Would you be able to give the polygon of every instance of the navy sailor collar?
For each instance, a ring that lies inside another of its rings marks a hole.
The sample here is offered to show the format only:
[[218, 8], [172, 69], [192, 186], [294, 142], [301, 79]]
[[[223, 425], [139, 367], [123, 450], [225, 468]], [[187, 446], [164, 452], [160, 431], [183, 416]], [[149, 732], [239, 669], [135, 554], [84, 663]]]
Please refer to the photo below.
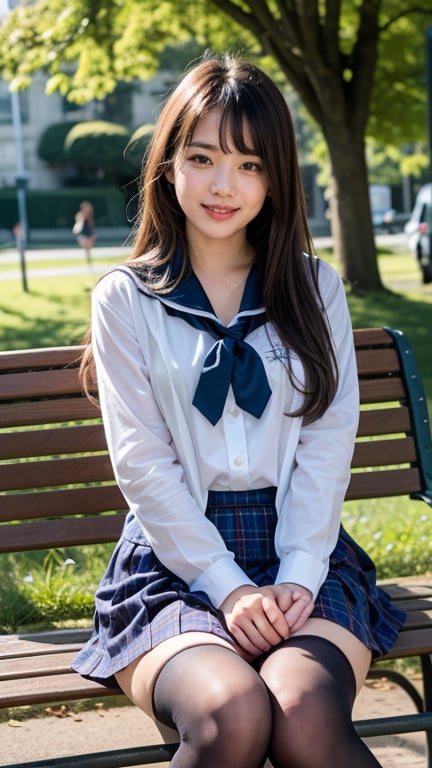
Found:
[[[157, 299], [168, 307], [214, 319], [217, 323], [222, 324], [215, 314], [214, 310], [198, 278], [191, 269], [188, 275], [173, 289], [162, 294], [152, 291], [151, 283], [146, 281], [144, 277], [148, 274], [147, 267], [130, 263], [115, 268], [132, 274], [139, 289], [151, 297]], [[262, 300], [262, 282], [257, 265], [253, 265], [247, 277], [239, 311], [228, 325], [235, 323], [239, 317], [266, 313]]]
[[257, 418], [261, 416], [271, 395], [271, 391], [263, 363], [258, 353], [245, 339], [255, 329], [266, 323], [267, 319], [265, 309], [262, 305], [262, 287], [258, 269], [254, 264], [247, 278], [239, 311], [228, 326], [224, 326], [217, 317], [196, 275], [192, 272], [173, 289], [165, 294], [156, 294], [144, 280], [145, 273], [139, 265], [125, 265], [116, 268], [133, 275], [139, 289], [151, 297], [160, 301], [169, 315], [180, 318], [198, 330], [205, 330], [215, 341], [205, 359], [192, 403], [213, 426], [218, 422], [222, 415], [230, 385], [237, 405]]

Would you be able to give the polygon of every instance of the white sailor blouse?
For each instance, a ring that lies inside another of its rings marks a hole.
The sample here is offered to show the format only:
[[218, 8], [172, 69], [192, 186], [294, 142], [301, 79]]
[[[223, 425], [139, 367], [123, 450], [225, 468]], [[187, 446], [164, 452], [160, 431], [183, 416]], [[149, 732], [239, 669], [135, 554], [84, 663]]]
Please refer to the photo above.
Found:
[[276, 583], [295, 582], [310, 590], [315, 598], [327, 574], [329, 558], [339, 535], [341, 509], [348, 482], [359, 412], [358, 382], [351, 324], [342, 280], [331, 266], [321, 261], [318, 274], [321, 297], [332, 335], [339, 369], [339, 386], [333, 402], [321, 418], [306, 425], [301, 417], [287, 416], [298, 409], [303, 394], [291, 384], [286, 367], [288, 353], [298, 382], [304, 379], [300, 360], [284, 347], [273, 326], [266, 320], [255, 269], [250, 271], [239, 312], [226, 329], [219, 322], [194, 273], [168, 294], [156, 295], [143, 282], [135, 269], [121, 265], [105, 275], [94, 289], [92, 299], [92, 338], [103, 421], [116, 479], [131, 511], [137, 516], [154, 551], [163, 564], [187, 582], [191, 590], [204, 590], [217, 608], [229, 593], [241, 585], [253, 584], [234, 559], [214, 525], [205, 517], [207, 490], [228, 491], [276, 487], [277, 524], [274, 544], [280, 563]]

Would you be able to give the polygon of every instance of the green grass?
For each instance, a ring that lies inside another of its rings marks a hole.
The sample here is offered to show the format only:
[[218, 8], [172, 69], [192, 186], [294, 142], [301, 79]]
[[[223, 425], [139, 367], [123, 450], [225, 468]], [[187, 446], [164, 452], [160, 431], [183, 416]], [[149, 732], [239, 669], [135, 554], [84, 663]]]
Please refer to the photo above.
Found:
[[[4, 556], [0, 559], [0, 631], [12, 631], [25, 627], [53, 627], [60, 623], [89, 623], [92, 612], [92, 596], [112, 547], [108, 544], [97, 547], [74, 548], [48, 553], [26, 553]], [[0, 350], [80, 343], [90, 318], [90, 292], [98, 277], [97, 273], [49, 278], [34, 278], [29, 272], [29, 293], [23, 292], [20, 280], [0, 281]], [[400, 498], [350, 502], [344, 506], [343, 521], [349, 531], [374, 559], [380, 578], [429, 571], [432, 560], [432, 515], [425, 504]], [[412, 255], [408, 253], [380, 252], [379, 261], [383, 281], [388, 290], [361, 298], [348, 294], [348, 301], [354, 327], [390, 326], [404, 331], [412, 343], [428, 399], [429, 410], [432, 414], [432, 367], [431, 363], [432, 287], [421, 285], [419, 271]], [[37, 268], [53, 267], [53, 262], [43, 263], [42, 259]], [[107, 265], [124, 260], [120, 257], [107, 260]], [[331, 253], [322, 251], [321, 256], [331, 261]], [[66, 262], [59, 262], [58, 267], [64, 267]]]
[[[90, 320], [90, 299], [91, 291], [100, 274], [88, 272], [81, 275], [65, 275], [53, 277], [31, 277], [32, 264], [28, 271], [28, 292], [23, 292], [21, 279], [4, 281], [0, 290], [0, 350], [6, 350], [75, 344], [81, 342]], [[105, 267], [123, 260], [120, 255], [117, 259], [103, 261]], [[43, 268], [54, 267], [56, 263], [45, 261]], [[58, 268], [64, 268], [65, 264], [59, 261]]]

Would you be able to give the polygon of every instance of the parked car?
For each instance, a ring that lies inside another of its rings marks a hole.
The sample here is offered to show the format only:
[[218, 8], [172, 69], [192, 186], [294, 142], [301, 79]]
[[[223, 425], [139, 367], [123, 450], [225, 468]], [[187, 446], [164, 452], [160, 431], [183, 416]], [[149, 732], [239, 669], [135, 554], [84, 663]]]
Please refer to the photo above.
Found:
[[432, 182], [422, 187], [417, 196], [410, 218], [406, 224], [404, 230], [408, 237], [408, 244], [410, 249], [416, 256], [422, 275], [423, 284], [432, 282], [432, 264], [431, 251], [432, 229]]

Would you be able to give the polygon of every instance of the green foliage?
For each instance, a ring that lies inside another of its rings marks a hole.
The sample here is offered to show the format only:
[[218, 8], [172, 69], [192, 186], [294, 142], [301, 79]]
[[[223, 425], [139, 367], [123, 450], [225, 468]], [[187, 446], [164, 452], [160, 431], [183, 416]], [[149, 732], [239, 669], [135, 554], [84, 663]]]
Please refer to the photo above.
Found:
[[389, 144], [385, 147], [379, 146], [371, 139], [367, 144], [366, 154], [369, 172], [369, 182], [379, 184], [387, 184], [396, 186], [400, 184], [401, 176], [408, 176], [419, 177], [424, 170], [429, 164], [429, 160], [425, 146], [422, 152], [419, 146], [417, 151], [410, 148], [409, 154], [406, 147], [400, 148]]
[[402, 155], [400, 162], [400, 171], [402, 176], [409, 176], [420, 177], [429, 166], [429, 157], [425, 147], [422, 149], [414, 146], [409, 154]]
[[153, 134], [154, 128], [154, 124], [144, 124], [136, 129], [131, 136], [124, 155], [127, 166], [135, 173], [139, 173], [142, 167], [143, 159], [147, 148]]
[[379, 40], [379, 56], [374, 81], [367, 132], [368, 136], [372, 136], [378, 144], [398, 146], [408, 143], [415, 143], [426, 138], [427, 130], [426, 55], [426, 28], [432, 24], [432, 9], [429, 5], [429, 13], [403, 13], [410, 7], [416, 7], [415, 3], [406, 2], [402, 3], [398, 0], [387, 0], [382, 3], [381, 24], [382, 30]]
[[94, 608], [94, 593], [112, 549], [112, 545], [98, 545], [78, 548], [62, 549], [2, 556], [0, 560], [0, 632], [9, 632], [29, 626], [49, 628], [68, 621], [90, 623]]
[[[125, 199], [121, 190], [108, 184], [98, 187], [96, 178], [92, 180], [94, 186], [76, 187], [60, 189], [36, 190], [31, 189], [27, 191], [27, 211], [30, 230], [37, 229], [72, 228], [75, 214], [82, 200], [89, 200], [95, 208], [96, 225], [100, 227], [114, 226], [115, 227], [126, 226]], [[0, 226], [11, 229], [18, 219], [16, 189], [0, 189]]]
[[0, 69], [6, 79], [10, 80], [13, 88], [27, 87], [35, 71], [43, 69], [49, 73], [48, 92], [58, 90], [72, 102], [85, 103], [113, 92], [117, 82], [137, 78], [142, 80], [153, 76], [158, 69], [160, 57], [167, 45], [180, 46], [194, 38], [201, 51], [207, 47], [220, 49], [227, 47], [243, 48], [254, 43], [250, 33], [225, 16], [216, 13], [206, 0], [197, 0], [191, 3], [184, 0], [165, 0], [161, 3], [149, 0], [70, 0], [65, 7], [63, 0], [36, 0], [30, 4], [20, 5], [3, 19], [0, 32]]
[[72, 163], [89, 168], [99, 168], [117, 171], [125, 171], [124, 152], [129, 139], [130, 132], [125, 126], [105, 121], [86, 121], [75, 125], [66, 135], [64, 146], [66, 159]]
[[344, 506], [343, 521], [344, 525], [349, 532], [363, 547], [374, 561], [380, 578], [390, 578], [394, 576], [410, 576], [431, 571], [432, 557], [432, 516], [427, 506], [419, 501], [411, 501], [405, 499], [373, 499], [361, 502], [352, 502]]
[[65, 151], [65, 139], [70, 130], [77, 124], [77, 121], [63, 121], [65, 122], [51, 124], [44, 130], [40, 138], [37, 151], [39, 157], [49, 163], [58, 165], [67, 163]]

